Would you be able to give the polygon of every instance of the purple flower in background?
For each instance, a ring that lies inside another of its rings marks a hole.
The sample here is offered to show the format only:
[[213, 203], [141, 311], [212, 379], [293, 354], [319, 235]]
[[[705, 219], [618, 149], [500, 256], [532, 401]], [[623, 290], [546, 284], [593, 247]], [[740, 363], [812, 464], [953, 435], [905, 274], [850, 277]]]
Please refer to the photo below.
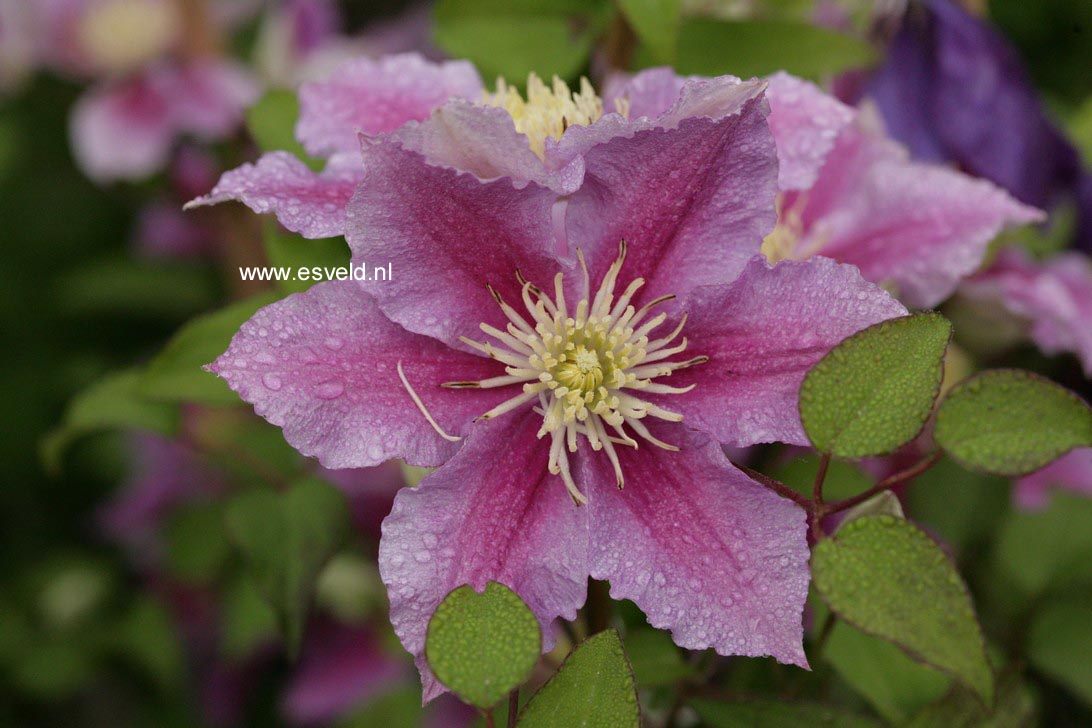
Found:
[[889, 49], [885, 63], [863, 88], [863, 94], [877, 103], [891, 135], [906, 144], [917, 159], [953, 162], [972, 174], [989, 179], [1029, 204], [1046, 210], [1065, 200], [1076, 202], [1082, 214], [1078, 232], [1080, 246], [1092, 252], [1092, 179], [1082, 167], [1078, 152], [1049, 119], [1014, 47], [997, 31], [950, 0], [920, 0], [911, 7]]
[[[560, 103], [598, 112], [603, 107], [589, 87], [564, 99], [558, 87], [534, 99], [497, 98], [500, 108], [454, 101], [404, 135], [364, 139], [363, 176], [345, 216], [354, 262], [392, 262], [394, 281], [322, 283], [258, 311], [211, 368], [302, 452], [330, 467], [371, 466], [392, 458], [438, 468], [415, 488], [401, 490], [383, 527], [379, 565], [390, 596], [392, 625], [421, 668], [427, 700], [442, 692], [423, 658], [425, 630], [434, 608], [453, 587], [499, 580], [516, 590], [535, 612], [547, 634], [554, 618], [574, 618], [585, 597], [587, 576], [609, 580], [614, 598], [634, 600], [655, 627], [671, 629], [677, 644], [803, 664], [801, 616], [808, 580], [804, 511], [750, 480], [726, 459], [720, 445], [806, 441], [795, 406], [804, 372], [838, 341], [871, 323], [905, 313], [904, 308], [850, 267], [825, 259], [769, 265], [757, 252], [774, 222], [778, 170], [762, 83], [726, 78], [685, 82], [663, 109], [607, 114], [570, 126], [552, 111]], [[506, 128], [498, 143], [519, 138], [533, 165], [492, 156], [481, 129]], [[503, 163], [511, 173], [487, 180], [464, 170]], [[462, 149], [463, 168], [439, 162]], [[330, 127], [327, 138], [341, 141], [345, 127]]]
[[125, 545], [142, 567], [158, 565], [161, 555], [160, 531], [166, 516], [185, 504], [215, 499], [226, 491], [226, 480], [206, 464], [186, 445], [157, 436], [147, 434], [132, 437], [129, 443], [134, 463], [132, 474], [119, 493], [99, 510], [97, 518], [100, 527], [106, 536]]
[[1039, 510], [1047, 507], [1052, 493], [1057, 490], [1066, 491], [1092, 497], [1092, 448], [1082, 448], [1072, 451], [1043, 468], [1016, 481], [1014, 493], [1015, 502], [1021, 508], [1028, 510]]
[[964, 282], [960, 289], [961, 294], [975, 300], [996, 304], [1028, 324], [1030, 337], [1046, 354], [1073, 353], [1079, 358], [1086, 376], [1092, 376], [1092, 295], [1092, 260], [1078, 252], [1063, 253], [1040, 264], [1018, 248], [1005, 248], [988, 269]]
[[297, 665], [282, 697], [282, 711], [290, 722], [297, 725], [326, 725], [402, 682], [406, 676], [408, 665], [386, 653], [378, 636], [366, 627], [353, 627], [330, 621], [318, 621], [311, 624]]

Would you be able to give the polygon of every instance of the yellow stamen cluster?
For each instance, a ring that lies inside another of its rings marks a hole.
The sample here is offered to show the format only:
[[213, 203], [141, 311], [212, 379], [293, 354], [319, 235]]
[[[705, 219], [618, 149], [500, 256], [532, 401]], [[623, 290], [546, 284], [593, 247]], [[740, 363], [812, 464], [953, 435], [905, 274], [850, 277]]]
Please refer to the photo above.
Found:
[[[496, 93], [483, 92], [483, 104], [505, 109], [512, 118], [517, 131], [527, 137], [531, 148], [540, 158], [544, 158], [546, 138], [560, 139], [565, 130], [571, 126], [587, 126], [598, 120], [604, 114], [603, 103], [586, 78], [581, 78], [579, 93], [573, 93], [565, 82], [555, 75], [549, 88], [535, 73], [528, 76], [526, 101], [515, 87], [507, 84], [503, 78], [497, 79]], [[628, 115], [628, 104], [620, 100], [615, 103], [616, 111], [624, 115]]]
[[639, 443], [626, 430], [657, 446], [671, 450], [678, 449], [655, 438], [642, 421], [647, 415], [669, 421], [680, 421], [682, 416], [639, 398], [636, 394], [679, 394], [694, 387], [679, 388], [653, 382], [655, 378], [671, 375], [675, 371], [709, 360], [702, 356], [672, 363], [664, 360], [687, 349], [686, 338], [673, 346], [685, 323], [685, 314], [674, 330], [662, 338], [650, 339], [650, 334], [667, 320], [666, 314], [647, 317], [652, 308], [675, 297], [663, 296], [638, 309], [629, 302], [645, 282], [636, 278], [616, 300], [615, 287], [625, 256], [625, 241], [593, 297], [583, 255], [578, 253], [584, 277], [585, 295], [571, 312], [567, 305], [561, 272], [555, 278], [553, 299], [532, 283], [520, 278], [527, 318], [505, 302], [495, 291], [491, 291], [509, 321], [505, 331], [483, 323], [480, 328], [496, 342], [482, 343], [463, 338], [463, 342], [505, 364], [505, 375], [477, 382], [450, 382], [443, 386], [459, 388], [486, 388], [522, 384], [522, 391], [478, 418], [491, 419], [533, 401], [544, 420], [537, 436], [550, 436], [549, 472], [560, 475], [575, 502], [587, 501], [572, 479], [567, 453], [577, 452], [578, 436], [586, 437], [594, 451], [603, 450], [612, 463], [619, 488], [625, 482], [614, 445], [637, 447]]
[[805, 229], [802, 214], [808, 203], [808, 193], [798, 195], [790, 205], [785, 205], [783, 196], [778, 194], [777, 201], [778, 220], [775, 228], [763, 240], [761, 251], [771, 264], [786, 260], [804, 260], [820, 253], [830, 238], [821, 229], [815, 228], [808, 232], [805, 242]]
[[91, 5], [81, 20], [77, 30], [79, 44], [99, 70], [106, 72], [125, 72], [139, 67], [168, 51], [177, 39], [180, 23], [174, 3], [163, 0], [105, 0]]

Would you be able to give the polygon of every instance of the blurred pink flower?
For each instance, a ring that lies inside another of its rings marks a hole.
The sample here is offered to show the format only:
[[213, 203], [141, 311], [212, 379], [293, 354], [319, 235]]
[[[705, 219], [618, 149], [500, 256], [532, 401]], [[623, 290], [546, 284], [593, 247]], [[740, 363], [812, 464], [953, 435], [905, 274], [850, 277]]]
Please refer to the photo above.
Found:
[[1041, 469], [1016, 481], [1014, 492], [1014, 500], [1019, 507], [1028, 510], [1038, 510], [1048, 506], [1051, 493], [1060, 490], [1092, 497], [1092, 448], [1083, 448], [1074, 450]]
[[182, 66], [168, 65], [151, 67], [135, 75], [104, 83], [89, 90], [76, 104], [71, 121], [71, 142], [76, 161], [87, 175], [98, 182], [141, 179], [155, 173], [166, 166], [175, 143], [186, 135], [205, 141], [215, 140], [232, 132], [242, 120], [244, 110], [257, 98], [259, 88], [253, 78], [239, 66], [221, 61]]
[[1039, 263], [1020, 249], [1010, 247], [1001, 251], [996, 260], [989, 268], [965, 282], [960, 289], [961, 293], [972, 299], [994, 303], [1028, 324], [1030, 337], [1048, 356], [1065, 352], [1076, 354], [1086, 375], [1092, 377], [1092, 262], [1086, 255], [1076, 252], [1065, 253]]

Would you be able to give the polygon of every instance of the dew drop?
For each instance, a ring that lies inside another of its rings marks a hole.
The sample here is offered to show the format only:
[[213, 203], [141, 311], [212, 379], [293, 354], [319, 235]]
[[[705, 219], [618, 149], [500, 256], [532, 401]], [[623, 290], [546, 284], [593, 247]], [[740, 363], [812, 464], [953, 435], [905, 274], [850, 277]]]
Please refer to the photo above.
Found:
[[344, 386], [342, 382], [336, 380], [332, 380], [318, 384], [314, 392], [320, 399], [327, 400], [332, 400], [341, 396], [344, 391]]

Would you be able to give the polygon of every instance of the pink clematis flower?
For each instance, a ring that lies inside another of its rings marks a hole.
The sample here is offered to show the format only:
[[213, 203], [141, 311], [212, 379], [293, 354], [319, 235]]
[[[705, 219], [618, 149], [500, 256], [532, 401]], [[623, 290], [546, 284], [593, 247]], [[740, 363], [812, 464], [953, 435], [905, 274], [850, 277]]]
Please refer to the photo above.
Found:
[[[442, 692], [423, 658], [426, 625], [437, 604], [456, 586], [498, 580], [514, 588], [538, 616], [550, 644], [549, 624], [558, 617], [573, 619], [585, 598], [587, 577], [608, 580], [615, 599], [631, 599], [685, 648], [714, 648], [722, 654], [765, 655], [804, 667], [801, 614], [808, 583], [805, 513], [751, 480], [726, 459], [721, 445], [806, 441], [795, 406], [804, 372], [839, 340], [874, 322], [906, 313], [904, 307], [849, 266], [825, 259], [771, 265], [758, 254], [762, 239], [774, 225], [778, 170], [762, 83], [727, 78], [686, 83], [666, 112], [632, 118], [613, 112], [572, 126], [551, 115], [561, 94], [551, 92], [547, 104], [506, 98], [499, 108], [452, 101], [407, 135], [363, 139], [364, 173], [344, 217], [355, 262], [392, 262], [394, 281], [322, 283], [258, 311], [211, 367], [298, 449], [329, 467], [361, 467], [400, 457], [415, 465], [441, 466], [413, 489], [402, 489], [383, 527], [379, 568], [389, 591], [392, 624], [422, 672], [426, 701]], [[463, 114], [464, 130], [489, 127], [501, 112], [539, 166], [525, 166], [538, 180], [507, 173], [488, 180], [465, 169], [490, 163], [483, 137], [452, 133], [451, 114]], [[588, 87], [566, 102], [595, 110], [601, 104]], [[460, 168], [437, 160], [461, 147], [466, 163]], [[548, 163], [567, 157], [567, 172]]]
[[819, 254], [856, 265], [867, 279], [885, 285], [911, 307], [931, 308], [952, 294], [960, 281], [980, 268], [990, 242], [1006, 227], [1045, 219], [1042, 212], [1022, 204], [995, 185], [941, 166], [909, 160], [907, 150], [884, 134], [876, 116], [855, 109], [833, 137], [834, 125], [813, 129], [795, 122], [790, 130], [780, 134], [775, 122], [778, 116], [815, 109], [815, 118], [835, 116], [843, 120], [846, 107], [808, 83], [781, 74], [771, 78], [770, 98], [780, 155], [793, 149], [790, 143], [818, 153], [833, 141], [827, 154], [814, 153], [806, 162], [821, 162], [792, 180], [783, 180], [779, 226], [767, 239], [763, 250], [773, 260], [785, 258], [801, 259]]
[[1092, 312], [1092, 260], [1080, 253], [1063, 253], [1043, 263], [1037, 263], [1021, 250], [1009, 247], [1001, 251], [996, 260], [988, 269], [968, 280], [961, 286], [960, 292], [969, 298], [998, 304], [1014, 316], [1028, 323], [1030, 338], [1048, 355], [1070, 352], [1077, 355], [1087, 376], [1092, 377], [1092, 328], [1088, 325]]
[[[903, 301], [915, 307], [931, 308], [953, 292], [959, 280], [973, 273], [981, 264], [990, 241], [1006, 226], [1043, 219], [1041, 213], [1016, 201], [996, 186], [939, 166], [910, 161], [904, 148], [886, 137], [869, 115], [847, 106], [803, 80], [779, 72], [769, 79], [770, 126], [776, 141], [781, 165], [779, 176], [779, 225], [766, 239], [763, 250], [772, 261], [822, 255], [857, 266], [867, 279], [892, 288]], [[627, 98], [634, 112], [653, 113], [663, 108], [685, 82], [667, 69], [653, 69], [613, 85], [607, 97]]]
[[1047, 507], [1052, 493], [1058, 489], [1086, 496], [1092, 497], [1092, 448], [1081, 448], [1072, 451], [1039, 470], [1017, 480], [1013, 494], [1016, 505], [1024, 510], [1039, 510]]
[[[70, 124], [71, 143], [76, 162], [87, 175], [98, 182], [142, 179], [165, 167], [174, 143], [186, 135], [204, 141], [218, 139], [236, 129], [244, 111], [256, 98], [260, 87], [251, 74], [238, 64], [203, 54], [185, 52], [184, 21], [179, 4], [171, 0], [36, 0], [32, 3], [0, 3], [0, 26], [17, 21], [21, 44], [31, 49], [30, 63], [83, 79], [96, 80], [76, 104]], [[243, 3], [218, 1], [210, 4], [211, 24], [224, 31], [236, 20]]]
[[71, 139], [76, 161], [88, 176], [99, 182], [145, 178], [166, 166], [175, 143], [180, 137], [189, 136], [206, 141], [221, 138], [235, 129], [242, 119], [243, 112], [257, 97], [260, 88], [249, 74], [233, 64], [221, 62], [206, 62], [187, 66], [167, 65], [151, 67], [135, 75], [94, 87], [77, 102], [71, 121]]

